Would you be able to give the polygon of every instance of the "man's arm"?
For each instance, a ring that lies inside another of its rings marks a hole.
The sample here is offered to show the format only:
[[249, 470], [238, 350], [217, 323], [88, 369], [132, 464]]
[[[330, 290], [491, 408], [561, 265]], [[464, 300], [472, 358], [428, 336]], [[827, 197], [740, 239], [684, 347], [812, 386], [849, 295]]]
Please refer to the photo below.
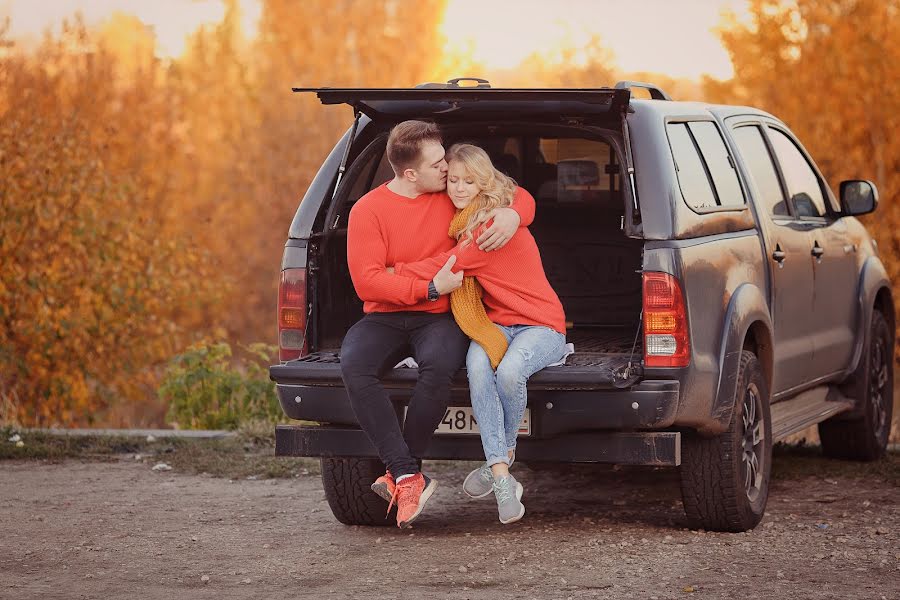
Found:
[[417, 304], [427, 298], [428, 284], [431, 278], [420, 278], [387, 272], [386, 265], [387, 248], [381, 231], [374, 214], [367, 210], [351, 210], [348, 225], [347, 251], [350, 274], [357, 294], [362, 301], [379, 302], [407, 306]]
[[492, 212], [488, 217], [493, 217], [494, 223], [477, 238], [476, 242], [481, 250], [488, 251], [496, 250], [505, 246], [515, 233], [518, 227], [527, 227], [533, 222], [536, 210], [536, 205], [533, 196], [523, 188], [517, 186], [511, 207], [498, 209]]

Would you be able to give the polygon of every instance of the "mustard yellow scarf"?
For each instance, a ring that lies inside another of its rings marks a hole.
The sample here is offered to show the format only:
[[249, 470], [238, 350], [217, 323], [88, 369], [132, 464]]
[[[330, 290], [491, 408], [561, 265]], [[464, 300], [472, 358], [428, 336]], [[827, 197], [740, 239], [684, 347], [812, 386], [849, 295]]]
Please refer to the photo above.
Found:
[[[486, 352], [490, 360], [492, 368], [496, 369], [507, 351], [508, 343], [504, 335], [496, 325], [488, 318], [482, 301], [483, 289], [474, 276], [464, 276], [462, 286], [451, 293], [450, 301], [452, 313], [461, 330], [480, 345]], [[476, 203], [472, 202], [464, 209], [457, 212], [450, 224], [449, 235], [455, 239], [464, 228], [469, 218], [477, 209]]]

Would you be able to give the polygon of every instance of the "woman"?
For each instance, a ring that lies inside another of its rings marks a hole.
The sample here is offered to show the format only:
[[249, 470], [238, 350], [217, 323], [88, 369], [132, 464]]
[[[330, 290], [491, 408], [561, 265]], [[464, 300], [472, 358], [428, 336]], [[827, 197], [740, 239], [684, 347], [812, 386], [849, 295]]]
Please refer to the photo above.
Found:
[[511, 205], [515, 196], [528, 193], [507, 176], [494, 168], [486, 152], [473, 144], [458, 144], [451, 147], [446, 157], [449, 164], [447, 192], [458, 211], [450, 227], [450, 235], [458, 240], [456, 248], [439, 256], [414, 263], [399, 263], [393, 267], [396, 273], [431, 279], [452, 254], [456, 256], [455, 271], [464, 270], [463, 286], [451, 294], [452, 311], [461, 329], [472, 338], [466, 361], [473, 409], [480, 428], [486, 463], [468, 475], [462, 487], [469, 496], [479, 498], [494, 492], [501, 522], [507, 524], [521, 519], [525, 511], [521, 501], [523, 487], [509, 472], [513, 462], [518, 430], [527, 402], [527, 380], [532, 374], [562, 358], [565, 351], [565, 318], [561, 302], [546, 279], [536, 242], [526, 227], [520, 227], [506, 246], [494, 252], [482, 252], [473, 241], [487, 225], [491, 211]]

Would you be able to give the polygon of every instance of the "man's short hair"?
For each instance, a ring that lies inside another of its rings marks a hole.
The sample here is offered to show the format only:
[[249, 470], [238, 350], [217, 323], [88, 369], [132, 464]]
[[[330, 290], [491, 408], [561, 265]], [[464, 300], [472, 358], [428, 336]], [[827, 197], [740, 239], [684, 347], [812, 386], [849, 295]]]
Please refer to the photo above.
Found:
[[387, 144], [387, 157], [396, 175], [401, 175], [406, 169], [418, 167], [422, 159], [422, 145], [426, 142], [433, 142], [442, 143], [442, 136], [437, 125], [430, 122], [415, 120], [408, 120], [395, 125], [390, 132]]

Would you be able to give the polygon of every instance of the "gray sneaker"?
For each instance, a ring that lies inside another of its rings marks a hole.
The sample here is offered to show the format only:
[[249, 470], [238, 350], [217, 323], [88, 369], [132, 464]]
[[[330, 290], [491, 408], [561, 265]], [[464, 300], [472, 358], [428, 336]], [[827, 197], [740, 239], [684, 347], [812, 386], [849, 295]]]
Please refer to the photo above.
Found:
[[525, 508], [521, 501], [524, 490], [522, 485], [511, 475], [497, 479], [493, 482], [493, 491], [497, 501], [499, 517], [500, 522], [504, 524], [512, 523], [521, 519], [525, 513]]
[[490, 494], [493, 490], [493, 486], [494, 480], [491, 469], [485, 463], [478, 468], [470, 472], [465, 479], [463, 485], [463, 489], [466, 494], [473, 498], [482, 498]]
[[[473, 498], [482, 498], [493, 492], [493, 477], [491, 469], [485, 463], [469, 473], [463, 483], [463, 488], [466, 494]], [[510, 460], [509, 465], [511, 467], [515, 460], [515, 454], [513, 451], [513, 455]]]

